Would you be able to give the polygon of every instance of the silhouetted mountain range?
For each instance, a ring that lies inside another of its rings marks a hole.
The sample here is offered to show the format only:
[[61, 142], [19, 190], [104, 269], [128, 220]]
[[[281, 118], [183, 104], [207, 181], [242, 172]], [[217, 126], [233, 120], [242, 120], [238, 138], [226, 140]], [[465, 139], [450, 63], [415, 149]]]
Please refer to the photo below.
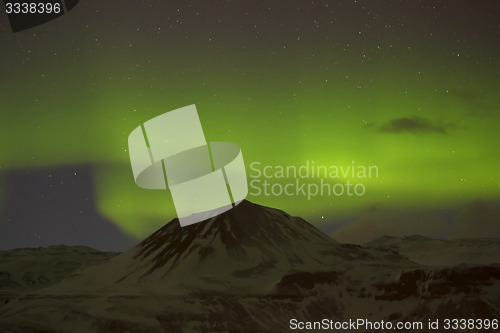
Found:
[[[426, 244], [434, 240], [415, 236], [398, 241], [395, 248], [393, 238], [378, 239], [367, 247], [337, 243], [301, 218], [293, 217], [282, 211], [244, 201], [233, 209], [209, 220], [182, 228], [175, 219], [131, 249], [118, 255], [109, 255], [67, 272], [62, 278], [60, 274], [50, 283], [39, 284], [39, 288], [3, 290], [0, 300], [0, 331], [27, 332], [53, 331], [62, 332], [289, 332], [291, 319], [302, 321], [320, 321], [326, 318], [337, 321], [361, 318], [373, 321], [421, 321], [426, 324], [429, 319], [458, 318], [498, 318], [500, 314], [500, 264], [475, 264], [443, 267], [422, 265], [415, 261], [418, 244]], [[413, 257], [398, 252], [408, 242], [413, 244]], [[97, 254], [82, 249], [66, 248], [78, 258], [86, 251], [89, 257]], [[22, 276], [12, 261], [10, 275]]]

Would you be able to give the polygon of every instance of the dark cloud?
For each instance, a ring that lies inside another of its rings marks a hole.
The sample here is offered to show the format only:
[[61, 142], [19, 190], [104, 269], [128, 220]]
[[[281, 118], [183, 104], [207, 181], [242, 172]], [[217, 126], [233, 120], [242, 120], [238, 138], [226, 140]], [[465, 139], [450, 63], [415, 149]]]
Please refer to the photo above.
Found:
[[454, 223], [448, 235], [449, 238], [475, 238], [496, 237], [500, 236], [500, 202], [492, 203], [481, 201], [476, 201], [463, 207], [457, 215]]
[[402, 133], [406, 132], [413, 133], [436, 133], [447, 134], [447, 128], [451, 127], [450, 123], [446, 125], [437, 124], [433, 124], [430, 120], [420, 117], [403, 117], [390, 120], [389, 122], [384, 124], [379, 127], [380, 131], [387, 133]]
[[417, 234], [429, 237], [437, 237], [442, 234], [446, 227], [446, 220], [442, 215], [437, 212], [424, 210], [403, 208], [390, 208], [379, 205], [373, 205], [367, 209], [357, 218], [351, 221], [335, 231], [331, 234], [334, 239], [343, 243], [348, 243], [363, 244], [385, 235], [396, 236], [403, 236]]
[[498, 105], [498, 101], [496, 102], [487, 100], [482, 92], [477, 91], [470, 89], [459, 88], [455, 88], [448, 91], [448, 94], [456, 99], [465, 106], [467, 115], [480, 117], [494, 114], [499, 111]]
[[399, 237], [417, 234], [433, 238], [448, 239], [500, 237], [500, 202], [475, 201], [458, 207], [452, 207], [447, 210], [392, 208], [376, 205], [367, 209], [357, 218], [353, 219], [336, 230], [331, 234], [334, 239], [343, 243], [350, 243], [363, 244], [382, 236], [392, 236]]
[[449, 94], [458, 98], [464, 101], [471, 101], [475, 102], [482, 97], [481, 93], [477, 91], [469, 89], [457, 88], [455, 88], [448, 91]]
[[95, 199], [92, 179], [93, 173], [91, 166], [81, 165], [45, 169], [11, 170], [2, 175], [5, 179], [5, 194], [1, 204], [4, 208], [0, 212], [0, 250], [24, 247], [42, 247], [52, 245], [83, 245], [106, 251], [123, 251], [134, 245], [137, 241], [123, 232], [119, 227], [99, 213]]

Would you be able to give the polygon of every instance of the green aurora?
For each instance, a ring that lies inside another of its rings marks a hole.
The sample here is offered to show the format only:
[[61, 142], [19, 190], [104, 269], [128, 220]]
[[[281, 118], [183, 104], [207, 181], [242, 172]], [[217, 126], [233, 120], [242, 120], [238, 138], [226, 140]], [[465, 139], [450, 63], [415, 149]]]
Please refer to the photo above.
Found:
[[[364, 196], [316, 196], [308, 200], [302, 196], [247, 196], [250, 201], [279, 208], [319, 224], [337, 220], [377, 203], [386, 207], [437, 208], [453, 207], [475, 200], [498, 200], [500, 196], [499, 124], [500, 27], [490, 25], [498, 20], [498, 13], [491, 15], [487, 6], [474, 12], [469, 20], [485, 30], [481, 33], [439, 16], [418, 26], [427, 11], [418, 12], [403, 23], [394, 15], [373, 5], [369, 16], [357, 5], [352, 5], [352, 16], [347, 18], [340, 8], [325, 11], [322, 2], [303, 15], [293, 10], [258, 15], [260, 9], [254, 3], [244, 21], [243, 5], [220, 4], [203, 13], [201, 3], [188, 7], [179, 3], [180, 13], [169, 7], [168, 14], [154, 14], [141, 4], [136, 14], [126, 18], [125, 9], [114, 12], [110, 5], [96, 14], [97, 4], [84, 3], [60, 19], [21, 33], [11, 34], [2, 16], [1, 40], [2, 50], [0, 106], [0, 171], [89, 163], [96, 167], [94, 183], [100, 212], [114, 221], [131, 235], [142, 237], [174, 217], [175, 212], [169, 192], [138, 189], [133, 180], [127, 148], [127, 135], [141, 123], [167, 111], [196, 103], [207, 141], [228, 141], [241, 146], [248, 174], [253, 161], [265, 165], [303, 165], [309, 162], [324, 166], [374, 165], [378, 167], [378, 177], [359, 180], [348, 177], [337, 181], [362, 181], [366, 188]], [[285, 184], [296, 180], [281, 178], [269, 181]], [[442, 9], [441, 15], [458, 15], [451, 9]], [[415, 9], [407, 3], [407, 15]], [[217, 22], [217, 9], [223, 21]]]

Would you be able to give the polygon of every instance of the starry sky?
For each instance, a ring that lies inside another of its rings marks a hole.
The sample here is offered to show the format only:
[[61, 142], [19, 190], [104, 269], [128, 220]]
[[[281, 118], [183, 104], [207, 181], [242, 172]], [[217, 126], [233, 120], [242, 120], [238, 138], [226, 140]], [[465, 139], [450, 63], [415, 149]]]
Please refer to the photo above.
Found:
[[[46, 24], [13, 34], [5, 14], [0, 14], [0, 127], [0, 241], [10, 238], [12, 246], [60, 243], [73, 237], [80, 229], [56, 228], [60, 223], [85, 224], [64, 221], [83, 210], [96, 210], [85, 217], [104, 221], [91, 227], [100, 233], [99, 224], [135, 239], [143, 238], [176, 216], [169, 192], [138, 189], [133, 180], [127, 148], [128, 134], [141, 123], [167, 111], [195, 103], [208, 141], [234, 141], [241, 147], [249, 175], [252, 161], [271, 166], [305, 165], [308, 161], [327, 166], [376, 165], [379, 176], [361, 180], [348, 176], [330, 182], [362, 182], [366, 189], [364, 196], [283, 196], [248, 195], [250, 201], [284, 210], [293, 215], [300, 215], [340, 241], [363, 242], [384, 234], [400, 235], [417, 233], [442, 238], [500, 236], [500, 165], [499, 154], [500, 130], [500, 2], [492, 0], [479, 3], [471, 1], [233, 1], [149, 1], [103, 2], [82, 0], [72, 11]], [[19, 211], [36, 209], [39, 213], [19, 225], [12, 229]], [[54, 206], [55, 197], [68, 214], [55, 217], [39, 207]], [[50, 225], [52, 238], [40, 236], [43, 225]], [[296, 179], [282, 178], [268, 180], [283, 185]], [[60, 195], [63, 188], [64, 193], [87, 191], [85, 196]], [[79, 243], [94, 244], [91, 233], [86, 239], [77, 238]], [[22, 205], [13, 199], [26, 197]], [[19, 230], [14, 237], [7, 230]]]

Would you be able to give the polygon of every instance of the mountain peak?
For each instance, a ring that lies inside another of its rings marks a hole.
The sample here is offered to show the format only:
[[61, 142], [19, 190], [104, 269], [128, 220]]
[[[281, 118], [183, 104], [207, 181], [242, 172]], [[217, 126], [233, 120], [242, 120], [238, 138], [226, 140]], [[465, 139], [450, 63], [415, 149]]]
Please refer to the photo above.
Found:
[[248, 292], [249, 280], [252, 287], [260, 288], [264, 285], [270, 285], [282, 276], [292, 272], [305, 271], [332, 270], [332, 258], [338, 254], [341, 245], [303, 219], [291, 216], [283, 211], [258, 205], [245, 200], [234, 208], [215, 217], [189, 226], [181, 227], [177, 218], [170, 222], [137, 245], [87, 274], [97, 283], [110, 286], [127, 285], [141, 286], [141, 288], [157, 288], [160, 283], [163, 290], [198, 289], [233, 290], [244, 287]]
[[[181, 228], [176, 218], [136, 246], [134, 258], [142, 262], [151, 262], [149, 268], [142, 277], [146, 276], [160, 269], [166, 274], [189, 263], [197, 265], [196, 270], [217, 273], [214, 268], [221, 265], [241, 268], [232, 275], [245, 275], [260, 274], [267, 268], [276, 268], [277, 264], [283, 268], [295, 268], [309, 264], [313, 257], [318, 257], [316, 251], [330, 249], [338, 244], [335, 241], [301, 218], [291, 216], [283, 211], [261, 206], [245, 200], [231, 210], [202, 222]], [[313, 260], [316, 265], [317, 260]]]
[[410, 240], [414, 241], [423, 240], [427, 241], [428, 240], [435, 240], [429, 237], [423, 236], [418, 234], [414, 234], [412, 235], [403, 237], [403, 240]]
[[177, 218], [170, 222], [140, 243], [137, 247], [137, 258], [143, 260], [160, 250], [154, 257], [161, 259], [161, 264], [171, 263], [174, 267], [181, 258], [189, 255], [196, 249], [199, 253], [201, 262], [207, 259], [212, 253], [217, 239], [232, 260], [244, 261], [249, 259], [248, 248], [259, 247], [271, 247], [290, 251], [283, 254], [294, 263], [298, 260], [300, 256], [295, 256], [291, 248], [294, 243], [307, 240], [328, 246], [335, 245], [335, 241], [301, 218], [291, 216], [283, 211], [262, 206], [244, 200], [234, 208], [222, 214], [199, 223], [181, 228]]

